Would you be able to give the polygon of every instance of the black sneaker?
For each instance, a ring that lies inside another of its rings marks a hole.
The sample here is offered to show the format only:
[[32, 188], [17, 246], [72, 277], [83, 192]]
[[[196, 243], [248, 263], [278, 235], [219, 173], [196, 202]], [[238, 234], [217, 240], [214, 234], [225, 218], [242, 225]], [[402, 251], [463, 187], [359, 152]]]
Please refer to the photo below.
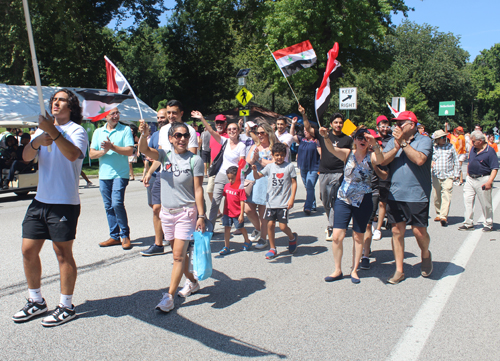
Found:
[[155, 244], [154, 244], [147, 249], [147, 250], [139, 252], [144, 256], [148, 256], [159, 255], [164, 254], [164, 246], [158, 246]]
[[72, 305], [72, 309], [64, 307], [60, 303], [51, 315], [46, 317], [42, 321], [42, 325], [46, 327], [58, 326], [59, 325], [69, 321], [76, 317], [76, 312], [75, 307], [76, 306]]
[[360, 269], [367, 270], [371, 269], [370, 268], [370, 262], [369, 258], [362, 257], [360, 264]]
[[44, 298], [42, 302], [34, 302], [31, 298], [27, 300], [26, 305], [18, 312], [11, 318], [15, 322], [24, 322], [36, 316], [47, 312], [48, 308]]

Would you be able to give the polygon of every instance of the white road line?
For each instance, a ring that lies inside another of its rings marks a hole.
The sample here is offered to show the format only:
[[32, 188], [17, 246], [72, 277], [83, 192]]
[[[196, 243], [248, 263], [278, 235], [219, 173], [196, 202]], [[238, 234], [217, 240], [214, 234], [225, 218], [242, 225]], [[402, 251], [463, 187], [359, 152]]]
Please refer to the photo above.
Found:
[[[439, 280], [431, 291], [428, 296], [396, 345], [393, 349], [387, 360], [403, 361], [417, 360], [424, 346], [442, 312], [460, 277], [463, 272], [457, 272], [460, 267], [465, 268], [480, 239], [483, 234], [482, 229], [477, 229], [471, 232], [455, 255]], [[493, 211], [495, 211], [500, 201], [500, 191], [497, 192], [493, 200]], [[484, 220], [483, 216], [479, 221]]]

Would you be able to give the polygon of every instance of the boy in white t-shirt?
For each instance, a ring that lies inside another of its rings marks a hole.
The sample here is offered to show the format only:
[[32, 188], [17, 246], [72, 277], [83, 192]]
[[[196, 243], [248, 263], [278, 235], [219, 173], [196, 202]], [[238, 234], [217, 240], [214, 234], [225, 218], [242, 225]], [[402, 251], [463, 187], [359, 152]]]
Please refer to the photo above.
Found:
[[[39, 254], [46, 239], [52, 240], [54, 250], [58, 258], [61, 277], [61, 293], [60, 302], [53, 313], [42, 319], [42, 325], [47, 327], [59, 325], [76, 317], [75, 306], [71, 303], [77, 275], [77, 268], [72, 251], [80, 209], [80, 200], [78, 192], [79, 178], [88, 143], [88, 137], [84, 128], [79, 125], [82, 121], [81, 108], [77, 97], [70, 91], [64, 89], [54, 94], [50, 100], [51, 112], [55, 118], [39, 116], [39, 128], [35, 133], [31, 142], [23, 150], [23, 160], [30, 161], [39, 155], [39, 179], [37, 194], [27, 210], [22, 226], [23, 239], [22, 248], [24, 268], [28, 286], [29, 296], [27, 304], [11, 318], [16, 322], [24, 322], [49, 310], [41, 294], [41, 264]], [[49, 153], [48, 146], [53, 147]]]

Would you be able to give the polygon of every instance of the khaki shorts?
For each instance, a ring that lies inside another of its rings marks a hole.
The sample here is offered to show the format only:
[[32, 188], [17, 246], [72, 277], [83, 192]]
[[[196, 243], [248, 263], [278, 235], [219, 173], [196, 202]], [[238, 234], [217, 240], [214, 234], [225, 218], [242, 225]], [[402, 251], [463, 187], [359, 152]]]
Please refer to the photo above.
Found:
[[207, 193], [213, 193], [214, 189], [215, 181], [216, 176], [212, 176], [208, 178], [207, 187], [206, 189]]

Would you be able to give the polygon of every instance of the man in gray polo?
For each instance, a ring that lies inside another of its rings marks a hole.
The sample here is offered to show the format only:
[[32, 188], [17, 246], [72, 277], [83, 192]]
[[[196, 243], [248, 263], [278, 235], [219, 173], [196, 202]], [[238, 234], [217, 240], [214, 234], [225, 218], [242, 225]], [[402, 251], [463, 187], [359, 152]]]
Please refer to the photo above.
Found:
[[431, 167], [433, 147], [431, 138], [420, 134], [417, 130], [417, 119], [414, 113], [410, 111], [403, 111], [395, 119], [397, 126], [392, 133], [394, 138], [389, 141], [384, 150], [385, 161], [381, 165], [388, 165], [392, 176], [389, 197], [387, 207], [388, 222], [392, 225], [393, 242], [393, 250], [395, 258], [396, 270], [393, 276], [387, 282], [395, 285], [405, 279], [403, 267], [404, 263], [404, 238], [407, 223], [411, 226], [414, 235], [421, 250], [422, 261], [421, 266], [421, 276], [429, 277], [433, 269], [431, 255], [429, 249], [430, 237], [427, 232], [430, 196], [431, 190]]

